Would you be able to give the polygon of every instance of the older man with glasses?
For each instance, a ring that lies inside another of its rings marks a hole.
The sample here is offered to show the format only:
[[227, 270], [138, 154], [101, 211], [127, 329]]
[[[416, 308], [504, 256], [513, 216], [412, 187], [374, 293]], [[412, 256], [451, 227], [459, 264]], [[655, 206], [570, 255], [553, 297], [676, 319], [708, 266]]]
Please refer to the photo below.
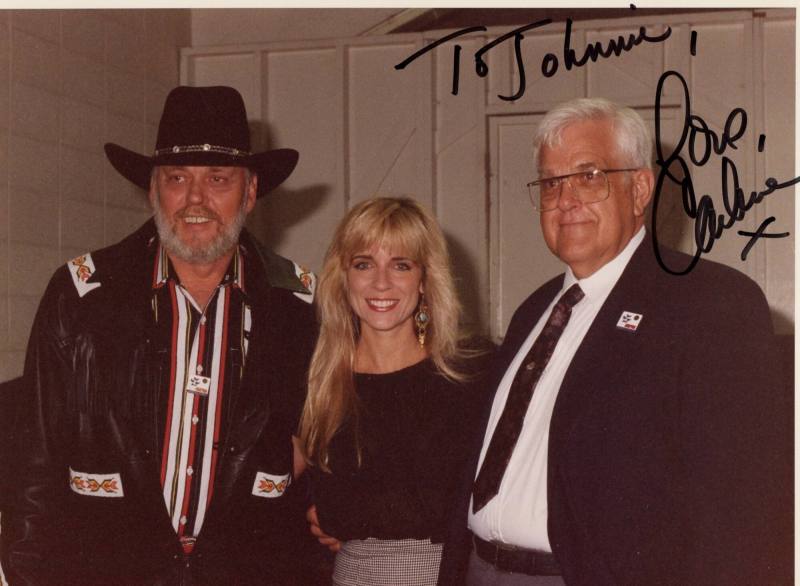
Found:
[[[515, 313], [496, 361], [495, 393], [476, 438], [470, 477], [461, 498], [463, 516], [454, 520], [440, 575], [440, 584], [465, 583], [472, 585], [719, 585], [776, 583], [775, 564], [769, 559], [775, 516], [770, 506], [780, 498], [773, 444], [781, 429], [770, 419], [777, 386], [774, 369], [766, 362], [774, 341], [768, 305], [759, 286], [735, 270], [703, 260], [687, 276], [672, 276], [659, 267], [643, 223], [655, 182], [650, 166], [653, 145], [646, 125], [636, 112], [602, 99], [580, 99], [559, 106], [544, 116], [533, 142], [540, 178], [528, 185], [548, 248], [567, 265], [565, 272], [533, 293]], [[661, 251], [669, 264], [686, 265], [683, 254]]]

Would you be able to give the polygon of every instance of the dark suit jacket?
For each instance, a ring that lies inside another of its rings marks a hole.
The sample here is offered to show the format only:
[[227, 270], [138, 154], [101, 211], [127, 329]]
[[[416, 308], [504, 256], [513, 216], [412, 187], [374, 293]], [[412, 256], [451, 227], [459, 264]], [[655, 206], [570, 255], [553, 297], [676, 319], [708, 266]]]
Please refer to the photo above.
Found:
[[[294, 294], [308, 292], [296, 277], [292, 263], [263, 250], [244, 232], [241, 239], [245, 249], [246, 295], [253, 312], [249, 349], [235, 403], [225, 415], [229, 429], [221, 444], [213, 497], [191, 558], [185, 560], [161, 495], [159, 442], [165, 423], [164, 377], [169, 376], [169, 348], [159, 347], [153, 332], [151, 297], [154, 225], [150, 222], [121, 243], [92, 254], [96, 269], [88, 282], [101, 285], [80, 297], [65, 265], [54, 274], [40, 306], [31, 335], [20, 397], [13, 485], [15, 496], [12, 512], [3, 515], [3, 566], [11, 584], [177, 584], [189, 579], [191, 584], [289, 584], [304, 566], [295, 558], [298, 536], [306, 534], [302, 497], [291, 484], [281, 496], [263, 499], [253, 494], [256, 474], [291, 475], [293, 454], [291, 441], [305, 394], [307, 365], [316, 335], [316, 323], [312, 307]], [[71, 491], [69, 469], [95, 474], [119, 475], [122, 498], [101, 498]]]
[[[791, 479], [779, 473], [778, 439], [786, 437], [785, 418], [773, 408], [779, 398], [775, 362], [770, 362], [774, 342], [768, 306], [760, 288], [741, 273], [713, 262], [701, 261], [688, 276], [672, 276], [658, 266], [648, 238], [632, 258], [592, 324], [573, 359], [560, 388], [550, 426], [548, 461], [548, 531], [551, 544], [567, 585], [657, 584], [714, 585], [783, 583], [773, 555], [776, 539], [787, 539], [787, 526], [774, 505], [791, 494]], [[495, 388], [515, 354], [562, 285], [563, 276], [550, 281], [528, 298], [515, 313], [498, 357], [494, 374]], [[468, 553], [469, 537], [465, 531], [469, 494], [486, 425], [482, 425], [473, 446], [473, 463], [460, 500], [461, 515], [454, 521], [441, 570], [441, 584], [457, 583]], [[615, 326], [624, 310], [644, 316], [635, 333]], [[672, 268], [685, 267], [689, 257], [666, 251], [664, 261]], [[491, 403], [487, 403], [484, 415], [487, 421]]]
[[12, 485], [10, 480], [12, 472], [11, 463], [13, 452], [14, 430], [14, 420], [16, 413], [15, 402], [21, 391], [21, 376], [14, 379], [0, 383], [0, 519], [5, 511], [7, 513], [10, 502], [10, 492]]

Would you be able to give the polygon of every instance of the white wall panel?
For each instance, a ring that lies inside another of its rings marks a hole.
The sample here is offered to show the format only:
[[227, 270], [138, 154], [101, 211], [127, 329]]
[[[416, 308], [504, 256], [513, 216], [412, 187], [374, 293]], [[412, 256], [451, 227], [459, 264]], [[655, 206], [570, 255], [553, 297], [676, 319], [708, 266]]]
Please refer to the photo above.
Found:
[[[604, 96], [615, 101], [631, 104], [652, 104], [658, 79], [664, 69], [664, 53], [666, 44], [671, 42], [671, 35], [666, 41], [654, 43], [643, 42], [622, 53], [619, 57], [599, 58], [596, 63], [581, 68], [586, 71], [588, 96]], [[585, 32], [585, 40], [581, 43], [573, 43], [577, 58], [582, 59], [587, 45], [598, 43], [604, 48], [608, 48], [610, 40], [617, 41], [621, 36], [626, 42], [632, 33], [638, 35], [638, 27], [634, 24], [625, 23], [624, 27], [609, 27], [591, 28]], [[664, 33], [665, 26], [646, 27], [648, 35], [656, 37]]]
[[501, 338], [514, 311], [527, 296], [547, 280], [563, 271], [563, 264], [549, 252], [543, 238], [539, 223], [539, 214], [533, 210], [525, 183], [536, 179], [535, 170], [533, 166], [533, 148], [531, 138], [542, 116], [536, 115], [529, 116], [495, 117], [490, 118], [490, 135], [493, 173], [492, 178], [492, 217], [490, 246], [492, 250], [491, 319], [491, 334], [496, 338]]
[[[753, 165], [758, 130], [757, 125], [758, 116], [753, 99], [756, 90], [752, 82], [753, 61], [752, 46], [752, 19], [746, 21], [696, 25], [692, 27], [697, 33], [697, 56], [690, 60], [691, 73], [683, 72], [689, 84], [692, 113], [700, 116], [718, 136], [722, 135], [727, 117], [734, 108], [744, 108], [748, 114], [747, 132], [736, 144], [738, 148], [727, 148], [723, 155], [734, 161], [743, 187], [747, 194], [758, 186]], [[730, 265], [758, 280], [759, 256], [763, 254], [762, 243], [748, 255], [748, 262], [742, 262], [740, 255], [748, 240], [736, 234], [737, 230], [755, 230], [763, 214], [763, 207], [756, 206], [744, 219], [722, 235], [706, 258]], [[721, 192], [722, 156], [713, 154], [704, 166], [692, 166], [692, 179], [698, 191], [698, 199], [705, 194], [710, 195], [719, 213], [725, 213]], [[682, 151], [688, 154], [688, 146]]]
[[347, 59], [348, 83], [348, 156], [349, 198], [352, 203], [381, 194], [412, 195], [430, 206], [433, 194], [432, 130], [431, 126], [432, 90], [430, 83], [431, 57], [420, 59], [401, 71], [395, 70], [394, 65], [402, 61], [418, 49], [412, 42], [400, 45], [358, 46], [349, 48]]
[[[486, 127], [482, 113], [484, 109], [484, 81], [473, 75], [462, 75], [460, 79], [461, 90], [458, 95], [452, 95], [452, 56], [445, 51], [436, 55], [436, 140], [435, 144], [436, 186], [435, 211], [447, 238], [459, 291], [465, 312], [465, 322], [477, 331], [484, 331], [489, 318], [488, 312], [489, 272], [487, 242], [488, 234], [487, 214], [488, 168], [485, 156]], [[464, 54], [471, 53], [483, 45], [483, 38], [462, 42]]]
[[366, 9], [359, 8], [337, 9], [317, 8], [264, 8], [224, 10], [217, 8], [204, 9], [200, 8], [192, 9], [192, 41], [194, 47], [225, 45], [233, 43], [257, 43], [281, 41], [354, 37], [402, 11], [398, 8]]
[[[795, 114], [796, 82], [792, 75], [787, 75], [787, 71], [795, 71], [795, 26], [791, 20], [763, 22], [762, 49], [759, 56], [764, 68], [763, 96], [765, 117], [763, 131], [767, 136], [763, 155], [759, 155], [763, 177], [776, 177], [780, 182], [795, 176], [794, 154], [796, 146], [795, 125]], [[780, 333], [792, 333], [794, 320], [795, 220], [795, 206], [796, 189], [786, 189], [775, 193], [765, 200], [765, 216], [776, 218], [767, 231], [777, 233], [790, 232], [789, 238], [770, 239], [758, 244], [765, 247], [768, 261], [766, 265], [766, 294], [777, 315], [776, 328]]]
[[692, 86], [706, 92], [702, 98], [712, 105], [711, 113], [719, 115], [724, 120], [723, 108], [727, 101], [742, 101], [753, 88], [748, 82], [752, 79], [752, 72], [745, 66], [752, 55], [752, 45], [751, 41], [752, 21], [748, 18], [746, 22], [726, 22], [718, 24], [696, 24], [691, 28], [697, 32], [697, 55], [691, 60], [692, 74]]
[[275, 148], [293, 148], [301, 152], [297, 168], [284, 185], [257, 206], [257, 215], [261, 220], [256, 229], [259, 238], [280, 253], [318, 270], [336, 224], [346, 210], [342, 177], [343, 120], [342, 99], [341, 50], [334, 47], [298, 51], [280, 51], [269, 53], [265, 59], [263, 116], [259, 128], [266, 133], [260, 144]]
[[226, 85], [234, 87], [241, 93], [250, 118], [256, 113], [260, 112], [260, 87], [259, 52], [252, 51], [238, 54], [229, 54], [200, 56], [191, 60], [191, 85], [199, 86], [218, 85]]

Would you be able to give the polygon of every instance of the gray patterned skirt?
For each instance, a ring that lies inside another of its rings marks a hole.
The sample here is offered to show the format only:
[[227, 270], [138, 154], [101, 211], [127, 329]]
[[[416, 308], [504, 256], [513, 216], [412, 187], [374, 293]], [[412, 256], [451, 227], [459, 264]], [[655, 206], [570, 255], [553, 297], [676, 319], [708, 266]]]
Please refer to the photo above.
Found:
[[442, 543], [432, 544], [430, 539], [420, 540], [413, 539], [387, 540], [370, 538], [365, 540], [351, 540], [343, 543], [336, 557], [333, 575], [333, 586], [435, 586], [442, 554]]

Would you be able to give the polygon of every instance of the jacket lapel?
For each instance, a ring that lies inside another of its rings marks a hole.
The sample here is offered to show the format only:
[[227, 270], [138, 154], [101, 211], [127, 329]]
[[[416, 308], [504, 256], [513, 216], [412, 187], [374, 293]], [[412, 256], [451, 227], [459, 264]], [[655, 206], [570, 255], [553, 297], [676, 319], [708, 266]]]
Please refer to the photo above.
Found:
[[[591, 408], [603, 394], [616, 392], [625, 374], [620, 368], [619, 356], [633, 357], [651, 325], [652, 316], [648, 310], [650, 305], [647, 280], [649, 276], [652, 254], [651, 249], [644, 241], [636, 251], [589, 328], [566, 373], [557, 397], [551, 421], [550, 436], [551, 458], [559, 458], [553, 451], [563, 446], [569, 435], [580, 426], [582, 418], [588, 416]], [[622, 330], [616, 326], [624, 310], [644, 315], [641, 331], [633, 332]]]
[[85, 316], [96, 335], [96, 360], [103, 363], [106, 368], [96, 369], [97, 377], [104, 372], [110, 373], [110, 380], [100, 382], [103, 388], [101, 400], [108, 402], [104, 409], [111, 409], [124, 420], [131, 421], [131, 437], [136, 447], [142, 450], [155, 450], [158, 396], [153, 391], [154, 387], [161, 393], [154, 368], [157, 342], [151, 304], [152, 256], [149, 243], [155, 235], [155, 229], [151, 220], [117, 246], [96, 252], [95, 259], [97, 270], [90, 280], [101, 285], [91, 293], [97, 297], [92, 306], [92, 313]]
[[154, 519], [152, 539], [165, 539], [167, 544], [174, 535], [161, 494], [159, 478], [160, 456], [158, 444], [164, 423], [159, 411], [162, 400], [163, 386], [159, 380], [157, 364], [160, 358], [151, 305], [153, 255], [147, 253], [151, 239], [156, 235], [152, 220], [117, 246], [93, 253], [97, 270], [90, 280], [101, 285], [93, 291], [92, 313], [85, 316], [96, 337], [94, 361], [104, 367], [94, 369], [93, 376], [108, 378], [98, 382], [99, 397], [97, 407], [104, 406], [99, 414], [106, 419], [109, 431], [108, 441], [116, 444], [115, 450], [126, 457], [126, 480], [142, 488], [137, 498], [137, 506], [144, 516]]

